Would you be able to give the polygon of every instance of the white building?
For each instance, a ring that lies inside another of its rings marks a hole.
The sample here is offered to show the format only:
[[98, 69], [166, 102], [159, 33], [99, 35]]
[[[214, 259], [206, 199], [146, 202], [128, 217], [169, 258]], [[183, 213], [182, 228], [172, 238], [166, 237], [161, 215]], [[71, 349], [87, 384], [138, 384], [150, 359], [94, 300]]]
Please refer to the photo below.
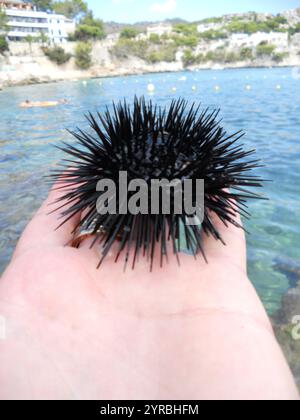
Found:
[[69, 33], [75, 31], [75, 23], [64, 16], [63, 15], [51, 14], [44, 12], [37, 11], [31, 4], [18, 0], [0, 0], [0, 6], [2, 10], [4, 10], [8, 18], [8, 39], [12, 41], [21, 41], [29, 36], [33, 37], [37, 37], [43, 34], [47, 36], [51, 42], [56, 44], [66, 42]]
[[267, 33], [263, 32], [258, 32], [250, 35], [241, 33], [242, 34], [232, 34], [230, 38], [230, 47], [249, 47], [251, 48], [256, 47], [263, 42], [267, 42], [267, 43], [276, 45], [279, 48], [287, 48], [289, 41], [288, 37], [288, 33], [274, 32]]
[[70, 19], [69, 19], [62, 15], [54, 14], [48, 14], [48, 23], [49, 37], [52, 42], [57, 44], [58, 43], [66, 42], [67, 39], [69, 34], [74, 32], [76, 28], [75, 22]]
[[172, 25], [160, 24], [156, 25], [150, 26], [147, 28], [147, 35], [150, 36], [153, 34], [155, 34], [161, 36], [163, 35], [172, 33], [173, 29]]
[[222, 28], [223, 27], [223, 23], [202, 23], [204, 24], [199, 24], [197, 27], [197, 29], [199, 33], [203, 33], [207, 31], [214, 30], [218, 30]]

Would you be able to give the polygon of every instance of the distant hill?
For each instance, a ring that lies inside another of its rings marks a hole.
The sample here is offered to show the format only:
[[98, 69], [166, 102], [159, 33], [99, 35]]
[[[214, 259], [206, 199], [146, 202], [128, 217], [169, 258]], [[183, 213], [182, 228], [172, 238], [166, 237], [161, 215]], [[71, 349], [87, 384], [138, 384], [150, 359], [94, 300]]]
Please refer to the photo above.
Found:
[[149, 21], [139, 22], [132, 24], [121, 23], [113, 22], [105, 22], [105, 29], [108, 34], [121, 32], [124, 28], [131, 27], [143, 31], [149, 26], [154, 24], [163, 23], [170, 24], [174, 25], [182, 23], [195, 23], [200, 24], [217, 22], [240, 21], [244, 21], [263, 20], [277, 16], [278, 17], [284, 17], [291, 23], [299, 20], [300, 14], [300, 8], [295, 8], [297, 9], [286, 10], [276, 15], [273, 15], [269, 13], [259, 13], [253, 12], [230, 14], [217, 17], [213, 17], [200, 20], [201, 19], [196, 19], [192, 22], [179, 18], [168, 19], [161, 21]]
[[172, 19], [167, 19], [163, 21], [150, 21], [138, 22], [133, 24], [129, 24], [113, 22], [106, 22], [104, 23], [106, 32], [108, 34], [116, 33], [120, 32], [125, 28], [131, 27], [139, 30], [140, 31], [145, 31], [147, 27], [154, 24], [163, 23], [170, 24], [174, 25], [182, 23], [189, 23], [189, 22], [183, 19], [178, 18], [174, 18]]

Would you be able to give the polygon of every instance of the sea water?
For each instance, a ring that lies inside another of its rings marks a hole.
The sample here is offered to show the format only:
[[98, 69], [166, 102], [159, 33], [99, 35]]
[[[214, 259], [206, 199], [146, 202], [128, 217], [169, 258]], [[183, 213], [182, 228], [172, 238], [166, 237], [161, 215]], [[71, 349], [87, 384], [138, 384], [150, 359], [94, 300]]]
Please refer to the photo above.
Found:
[[[248, 273], [268, 311], [272, 313], [278, 309], [283, 294], [299, 280], [300, 266], [300, 202], [299, 198], [300, 190], [300, 73], [294, 69], [283, 68], [279, 69], [251, 69], [189, 72], [97, 79], [85, 82], [79, 81], [9, 88], [0, 93], [0, 273], [7, 267], [17, 241], [26, 224], [47, 195], [48, 187], [43, 177], [62, 159], [62, 152], [53, 147], [63, 141], [72, 142], [72, 137], [66, 129], [89, 128], [84, 115], [89, 111], [103, 111], [107, 105], [124, 97], [131, 103], [135, 95], [144, 95], [160, 105], [169, 105], [172, 100], [181, 97], [190, 101], [201, 102], [203, 107], [220, 108], [224, 126], [229, 133], [244, 129], [246, 133], [244, 140], [246, 149], [256, 149], [258, 157], [263, 160], [265, 166], [257, 171], [261, 176], [272, 181], [265, 184], [263, 192], [270, 200], [249, 202], [249, 208], [253, 216], [251, 220], [245, 222], [248, 232]], [[43, 101], [67, 99], [69, 103], [55, 108], [20, 109], [18, 104], [27, 99], [31, 101]], [[148, 84], [154, 85], [154, 91], [148, 92]]]

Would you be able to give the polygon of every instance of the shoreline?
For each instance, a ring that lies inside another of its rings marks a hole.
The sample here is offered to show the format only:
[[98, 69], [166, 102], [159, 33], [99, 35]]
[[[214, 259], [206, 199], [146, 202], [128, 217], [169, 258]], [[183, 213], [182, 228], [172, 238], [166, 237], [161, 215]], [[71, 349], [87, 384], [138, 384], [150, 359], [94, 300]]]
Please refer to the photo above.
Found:
[[58, 65], [46, 56], [40, 44], [31, 44], [20, 42], [11, 42], [9, 46], [9, 52], [0, 56], [0, 88], [61, 82], [115, 77], [137, 76], [149, 74], [170, 73], [176, 72], [209, 70], [216, 71], [230, 69], [245, 69], [295, 67], [300, 67], [300, 54], [291, 48], [290, 55], [279, 62], [269, 57], [265, 57], [227, 62], [213, 60], [200, 64], [185, 66], [182, 57], [178, 57], [173, 61], [169, 62], [163, 61], [151, 64], [143, 59], [130, 55], [125, 58], [117, 58], [110, 52], [116, 42], [108, 40], [94, 42], [91, 57], [92, 66], [87, 70], [80, 69], [76, 63], [76, 43], [70, 42], [64, 44], [64, 51], [72, 57], [64, 64]]
[[219, 65], [207, 66], [197, 66], [182, 68], [170, 69], [169, 65], [165, 66], [158, 66], [161, 68], [152, 68], [156, 66], [149, 66], [149, 68], [138, 68], [130, 70], [125, 68], [118, 71], [109, 70], [105, 71], [87, 71], [85, 72], [79, 71], [75, 73], [66, 71], [64, 77], [62, 77], [63, 72], [62, 70], [61, 75], [54, 77], [48, 74], [47, 76], [29, 75], [22, 78], [19, 72], [13, 72], [13, 74], [17, 76], [8, 80], [1, 80], [1, 70], [0, 73], [0, 90], [4, 91], [6, 88], [38, 85], [65, 82], [73, 82], [85, 80], [91, 80], [122, 77], [139, 76], [188, 72], [198, 72], [210, 70], [216, 72], [230, 70], [253, 69], [264, 69], [287, 68], [300, 68], [300, 60], [299, 63], [281, 64], [270, 65], [270, 63], [260, 64], [262, 63], [256, 63], [252, 65], [248, 63], [241, 65], [241, 63], [226, 65]]

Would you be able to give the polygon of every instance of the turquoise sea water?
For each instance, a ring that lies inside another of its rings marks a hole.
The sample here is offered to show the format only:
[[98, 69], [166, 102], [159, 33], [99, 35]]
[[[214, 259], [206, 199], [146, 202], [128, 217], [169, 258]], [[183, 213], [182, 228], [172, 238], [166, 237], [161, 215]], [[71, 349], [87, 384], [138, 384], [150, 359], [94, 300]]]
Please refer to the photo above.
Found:
[[[88, 127], [83, 115], [88, 111], [100, 111], [113, 100], [125, 97], [131, 102], [134, 94], [150, 96], [147, 92], [147, 84], [152, 81], [156, 89], [151, 99], [161, 105], [169, 104], [172, 99], [181, 96], [192, 101], [202, 102], [203, 106], [221, 107], [224, 127], [230, 131], [246, 130], [247, 135], [244, 140], [247, 148], [256, 148], [258, 156], [263, 160], [266, 166], [259, 170], [262, 176], [274, 181], [265, 185], [264, 192], [270, 200], [249, 203], [253, 218], [245, 224], [251, 233], [248, 237], [249, 274], [270, 314], [279, 307], [282, 296], [297, 279], [294, 274], [289, 276], [289, 268], [299, 266], [300, 256], [300, 199], [300, 108], [299, 104], [300, 78], [293, 69], [245, 69], [241, 70], [208, 71], [110, 78], [88, 81], [86, 86], [81, 81], [11, 88], [0, 93], [0, 273], [8, 263], [19, 236], [26, 224], [47, 194], [47, 186], [42, 178], [63, 156], [53, 146], [62, 140], [73, 141], [65, 128]], [[69, 104], [47, 109], [20, 109], [17, 104], [27, 99], [35, 101], [64, 99], [68, 100]], [[177, 88], [176, 93], [172, 90], [173, 86]], [[180, 80], [184, 75], [187, 80]]]

